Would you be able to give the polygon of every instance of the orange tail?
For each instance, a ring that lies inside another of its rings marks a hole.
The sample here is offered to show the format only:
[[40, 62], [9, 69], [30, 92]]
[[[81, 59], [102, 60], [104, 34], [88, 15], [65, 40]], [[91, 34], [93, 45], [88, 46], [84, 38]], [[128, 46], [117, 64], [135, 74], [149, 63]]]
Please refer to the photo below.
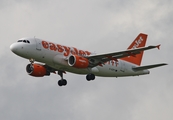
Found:
[[[128, 48], [129, 49], [134, 49], [140, 47], [145, 47], [146, 42], [147, 38], [147, 35], [142, 33], [141, 32], [131, 44]], [[133, 63], [140, 66], [142, 60], [143, 54], [143, 52], [141, 52], [141, 53], [134, 56], [133, 55], [131, 56], [125, 57], [121, 59], [129, 62], [132, 63]]]

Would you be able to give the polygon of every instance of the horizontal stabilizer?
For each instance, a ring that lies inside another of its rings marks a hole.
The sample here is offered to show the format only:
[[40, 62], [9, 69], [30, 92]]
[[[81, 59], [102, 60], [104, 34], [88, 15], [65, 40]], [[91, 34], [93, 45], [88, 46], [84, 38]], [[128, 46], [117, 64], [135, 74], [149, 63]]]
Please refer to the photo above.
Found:
[[153, 68], [163, 66], [168, 64], [164, 63], [160, 63], [162, 64], [157, 64], [151, 65], [143, 66], [132, 68], [134, 71], [139, 71]]

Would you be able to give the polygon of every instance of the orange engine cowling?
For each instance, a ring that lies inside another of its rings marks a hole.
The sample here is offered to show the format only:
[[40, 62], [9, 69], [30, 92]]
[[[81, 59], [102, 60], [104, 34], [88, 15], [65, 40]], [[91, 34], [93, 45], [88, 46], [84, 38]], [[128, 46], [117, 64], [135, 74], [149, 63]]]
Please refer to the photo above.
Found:
[[69, 65], [74, 67], [77, 68], [87, 68], [89, 66], [89, 62], [88, 59], [77, 55], [73, 55], [69, 57], [68, 63]]
[[36, 77], [42, 77], [46, 75], [50, 75], [50, 71], [49, 73], [44, 66], [39, 64], [29, 64], [26, 66], [26, 70], [29, 75]]

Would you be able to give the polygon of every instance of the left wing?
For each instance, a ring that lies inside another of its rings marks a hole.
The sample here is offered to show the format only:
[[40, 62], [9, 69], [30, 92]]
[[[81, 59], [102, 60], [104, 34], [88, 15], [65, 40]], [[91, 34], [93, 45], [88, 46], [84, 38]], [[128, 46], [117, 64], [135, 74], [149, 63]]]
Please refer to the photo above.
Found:
[[118, 61], [117, 59], [129, 56], [134, 56], [135, 58], [135, 55], [139, 54], [143, 51], [151, 49], [158, 48], [159, 50], [160, 45], [155, 46], [141, 47], [134, 49], [130, 49], [123, 51], [111, 53], [105, 54], [95, 55], [91, 55], [85, 58], [88, 58], [90, 63], [89, 67], [94, 67], [100, 64], [103, 64], [108, 61], [113, 60]]
[[162, 66], [167, 65], [166, 63], [162, 63], [160, 64], [156, 64], [143, 66], [131, 68], [135, 71], [140, 71], [153, 68]]

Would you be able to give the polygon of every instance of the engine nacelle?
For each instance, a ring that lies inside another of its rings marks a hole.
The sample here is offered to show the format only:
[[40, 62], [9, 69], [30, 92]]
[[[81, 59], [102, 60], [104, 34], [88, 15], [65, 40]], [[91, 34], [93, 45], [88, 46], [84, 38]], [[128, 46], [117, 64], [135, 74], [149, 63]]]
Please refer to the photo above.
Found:
[[38, 64], [29, 64], [26, 66], [26, 70], [29, 75], [36, 77], [42, 77], [46, 75], [50, 75], [50, 72], [47, 72], [46, 68], [42, 65]]
[[87, 68], [89, 66], [89, 62], [88, 59], [77, 55], [72, 55], [71, 57], [70, 55], [68, 62], [69, 66], [72, 66], [76, 68]]

